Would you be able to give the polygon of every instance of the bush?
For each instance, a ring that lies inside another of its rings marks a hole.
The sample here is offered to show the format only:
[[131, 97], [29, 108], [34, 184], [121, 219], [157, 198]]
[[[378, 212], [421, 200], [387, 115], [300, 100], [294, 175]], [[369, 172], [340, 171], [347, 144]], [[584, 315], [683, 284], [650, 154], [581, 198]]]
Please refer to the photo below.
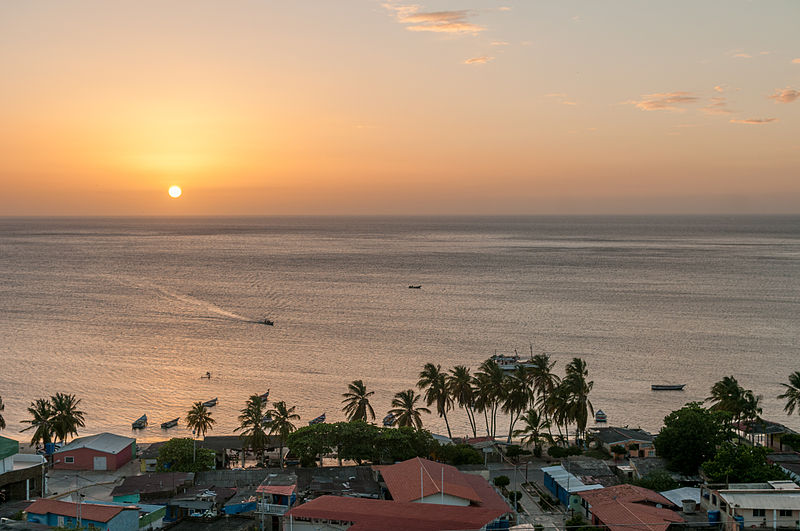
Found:
[[627, 453], [625, 447], [619, 444], [615, 444], [610, 447], [611, 453], [615, 456], [621, 455], [625, 455]]
[[441, 445], [435, 452], [437, 458], [451, 465], [456, 466], [468, 464], [483, 464], [484, 460], [483, 455], [469, 445], [465, 444], [453, 445]]
[[508, 476], [503, 475], [496, 477], [494, 480], [494, 485], [498, 487], [498, 488], [502, 488], [507, 487], [510, 483], [510, 479]]
[[519, 501], [522, 497], [522, 492], [520, 491], [511, 491], [508, 497], [510, 501], [515, 502]]
[[554, 458], [561, 458], [573, 455], [580, 455], [584, 452], [580, 447], [576, 446], [571, 446], [566, 448], [558, 446], [550, 446], [548, 449], [548, 455]]
[[[522, 455], [530, 455], [531, 453], [530, 451], [522, 449], [519, 445], [510, 445], [505, 448], [505, 453], [508, 458], [513, 459]], [[541, 450], [538, 451], [541, 453]]]
[[639, 486], [658, 492], [676, 489], [680, 486], [667, 471], [661, 470], [656, 470], [638, 480], [633, 481], [633, 484]]

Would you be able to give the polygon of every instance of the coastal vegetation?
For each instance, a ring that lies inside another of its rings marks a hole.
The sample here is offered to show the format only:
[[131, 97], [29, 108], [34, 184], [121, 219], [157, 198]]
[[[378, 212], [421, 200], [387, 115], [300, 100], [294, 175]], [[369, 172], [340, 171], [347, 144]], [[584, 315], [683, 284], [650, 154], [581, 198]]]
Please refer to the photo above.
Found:
[[213, 424], [216, 422], [208, 408], [204, 405], [202, 401], [194, 402], [193, 406], [187, 414], [186, 419], [187, 427], [191, 428], [194, 433], [201, 437], [205, 437], [206, 433], [213, 429]]
[[248, 400], [244, 408], [240, 412], [239, 419], [239, 426], [234, 429], [234, 431], [241, 431], [240, 436], [244, 445], [249, 448], [258, 456], [263, 460], [263, 454], [267, 446], [268, 438], [265, 428], [265, 419], [264, 402], [259, 395], [252, 395]]
[[206, 448], [197, 448], [194, 440], [190, 438], [172, 438], [160, 447], [156, 463], [157, 469], [162, 472], [197, 472], [214, 469], [215, 465], [215, 455], [214, 451]]
[[273, 402], [273, 408], [267, 412], [268, 421], [266, 423], [269, 429], [269, 434], [278, 437], [280, 449], [279, 447], [280, 464], [282, 468], [284, 464], [283, 448], [289, 435], [297, 429], [292, 422], [301, 419], [299, 415], [295, 413], [295, 406], [288, 407], [285, 401]]
[[664, 418], [664, 426], [655, 438], [654, 443], [658, 455], [666, 459], [670, 469], [686, 475], [694, 475], [702, 463], [706, 462], [716, 454], [717, 447], [725, 441], [731, 438], [729, 423], [730, 413], [706, 409], [698, 402], [691, 402], [680, 409], [672, 412]]
[[6, 427], [6, 423], [2, 413], [5, 409], [5, 407], [1, 396], [0, 398], [0, 429], [5, 429]]
[[33, 430], [31, 445], [44, 444], [55, 442], [65, 442], [69, 436], [78, 436], [78, 428], [85, 427], [85, 413], [78, 409], [81, 399], [77, 399], [74, 394], [57, 393], [49, 399], [40, 398], [33, 401], [27, 410], [33, 418], [21, 421], [30, 425], [21, 432]]
[[796, 371], [789, 375], [789, 384], [784, 383], [780, 384], [786, 389], [785, 392], [778, 396], [777, 398], [786, 400], [784, 410], [788, 415], [792, 415], [796, 409], [799, 415], [800, 413], [800, 371]]
[[348, 421], [361, 420], [366, 422], [370, 419], [375, 420], [375, 413], [373, 408], [369, 401], [369, 397], [375, 394], [373, 391], [367, 391], [365, 385], [362, 380], [355, 380], [349, 384], [347, 393], [343, 393], [344, 400], [341, 402], [345, 404], [343, 409]]
[[420, 400], [421, 396], [417, 394], [411, 389], [397, 393], [391, 403], [392, 408], [389, 412], [393, 417], [395, 425], [402, 427], [414, 427], [420, 430], [422, 429], [422, 424], [421, 413], [430, 413], [429, 408], [417, 406], [417, 404]]
[[772, 451], [765, 447], [740, 444], [736, 445], [730, 442], [723, 442], [718, 449], [714, 457], [702, 464], [702, 470], [710, 482], [727, 483], [763, 483], [769, 481], [790, 479], [777, 465], [767, 463], [767, 455]]

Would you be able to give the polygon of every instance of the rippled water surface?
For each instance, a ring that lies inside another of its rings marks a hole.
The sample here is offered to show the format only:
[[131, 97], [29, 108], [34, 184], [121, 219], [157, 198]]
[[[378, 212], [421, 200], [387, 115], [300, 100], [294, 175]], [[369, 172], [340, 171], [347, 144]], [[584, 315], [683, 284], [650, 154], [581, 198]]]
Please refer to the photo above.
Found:
[[[373, 402], [379, 417], [386, 413], [393, 393], [413, 386], [424, 362], [476, 366], [493, 352], [549, 352], [560, 370], [574, 355], [586, 358], [594, 385], [591, 400], [608, 414], [610, 424], [658, 429], [665, 414], [686, 402], [705, 398], [712, 383], [728, 373], [763, 397], [764, 416], [800, 429], [800, 417], [786, 418], [776, 397], [791, 371], [800, 370], [800, 217], [546, 217], [540, 218], [300, 218], [86, 219], [0, 219], [0, 393], [6, 405], [7, 435], [17, 437], [30, 400], [62, 391], [78, 394], [87, 415], [86, 433], [108, 430], [128, 435], [131, 421], [146, 412], [152, 425], [136, 436], [146, 441], [166, 436], [156, 424], [185, 414], [192, 402], [218, 397], [216, 434], [231, 433], [247, 396], [271, 389], [271, 397], [297, 406], [303, 423], [326, 411], [329, 422], [342, 419], [340, 399], [349, 381], [361, 378], [375, 394]], [[686, 383], [686, 391], [653, 393], [650, 383]], [[454, 434], [466, 433], [467, 418], [459, 411], [453, 417]], [[437, 431], [445, 429], [439, 418], [427, 417], [425, 423]], [[274, 328], [256, 322], [267, 317], [276, 321]], [[182, 423], [169, 434], [185, 434]], [[199, 378], [208, 370], [214, 375], [210, 381]]]

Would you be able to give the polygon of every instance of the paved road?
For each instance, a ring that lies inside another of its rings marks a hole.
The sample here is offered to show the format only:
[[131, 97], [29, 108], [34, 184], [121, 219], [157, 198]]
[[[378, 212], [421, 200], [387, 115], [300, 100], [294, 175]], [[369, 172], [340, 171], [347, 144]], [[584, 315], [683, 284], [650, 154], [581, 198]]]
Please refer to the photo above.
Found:
[[[526, 480], [526, 472], [524, 464], [516, 467], [505, 464], [489, 464], [490, 481], [499, 476], [506, 475], [511, 481], [508, 490], [518, 490], [523, 492], [520, 502], [527, 514], [519, 514], [518, 524], [540, 524], [548, 531], [563, 529], [564, 521], [564, 512], [548, 512], [542, 511], [538, 504], [538, 496], [533, 496], [521, 486]], [[527, 480], [543, 489], [543, 474], [540, 469], [545, 464], [538, 462], [530, 462], [527, 468]]]

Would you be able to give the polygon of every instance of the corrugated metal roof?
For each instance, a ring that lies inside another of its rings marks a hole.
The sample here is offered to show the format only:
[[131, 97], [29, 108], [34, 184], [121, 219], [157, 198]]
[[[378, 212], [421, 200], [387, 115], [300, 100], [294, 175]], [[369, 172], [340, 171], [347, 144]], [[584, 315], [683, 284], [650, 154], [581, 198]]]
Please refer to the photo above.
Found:
[[800, 492], [783, 490], [768, 492], [740, 492], [720, 491], [718, 496], [731, 506], [738, 508], [751, 509], [771, 509], [800, 510]]
[[550, 467], [545, 467], [540, 470], [550, 475], [556, 483], [567, 492], [574, 493], [592, 490], [602, 489], [604, 485], [596, 484], [584, 484], [579, 478], [568, 472], [561, 466], [554, 466]]
[[19, 453], [19, 442], [15, 440], [8, 438], [0, 436], [0, 460], [13, 455]]
[[[52, 514], [72, 517], [77, 518], [77, 503], [46, 499], [42, 498], [37, 500], [26, 509], [26, 512], [36, 514]], [[95, 504], [82, 504], [81, 511], [81, 519], [98, 522], [108, 522], [124, 510], [129, 508], [139, 510], [134, 506], [127, 506], [129, 507]]]
[[677, 506], [681, 506], [683, 500], [692, 500], [699, 504], [701, 501], [701, 489], [692, 487], [683, 487], [659, 493]]
[[106, 432], [95, 435], [78, 438], [68, 444], [55, 452], [55, 454], [86, 448], [106, 453], [117, 454], [135, 442], [135, 438], [125, 437]]

